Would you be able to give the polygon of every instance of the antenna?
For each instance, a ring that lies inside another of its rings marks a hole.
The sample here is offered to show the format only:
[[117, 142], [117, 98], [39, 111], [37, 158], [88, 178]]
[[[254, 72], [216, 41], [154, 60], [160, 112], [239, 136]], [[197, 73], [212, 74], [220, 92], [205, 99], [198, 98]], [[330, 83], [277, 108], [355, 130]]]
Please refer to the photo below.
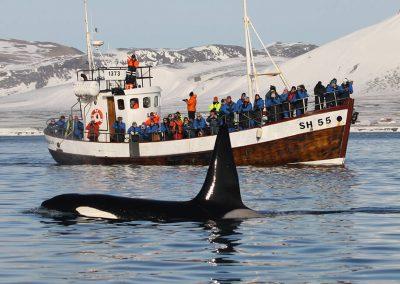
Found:
[[93, 53], [91, 43], [91, 36], [89, 28], [88, 18], [87, 1], [88, 0], [84, 0], [84, 10], [85, 16], [84, 21], [85, 19], [86, 38], [86, 42], [88, 61], [88, 66], [90, 70], [94, 70], [95, 68], [94, 64]]
[[[256, 91], [259, 95], [259, 90], [258, 77], [263, 76], [279, 76], [285, 86], [289, 89], [289, 85], [284, 75], [281, 70], [272, 57], [257, 31], [254, 26], [252, 22], [248, 16], [247, 5], [247, 0], [243, 0], [244, 20], [245, 39], [246, 49], [247, 80], [248, 82], [248, 94], [251, 101], [253, 101], [254, 94]], [[250, 26], [253, 31], [257, 37], [263, 47], [265, 52], [275, 68], [277, 72], [269, 73], [258, 73], [255, 64], [250, 31]]]

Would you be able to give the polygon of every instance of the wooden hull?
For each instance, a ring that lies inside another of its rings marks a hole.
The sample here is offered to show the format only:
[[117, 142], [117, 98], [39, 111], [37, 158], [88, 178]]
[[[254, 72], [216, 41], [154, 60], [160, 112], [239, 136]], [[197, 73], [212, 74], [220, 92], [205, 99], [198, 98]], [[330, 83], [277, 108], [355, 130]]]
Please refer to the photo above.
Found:
[[[267, 134], [271, 131], [271, 136], [282, 137], [275, 139], [266, 139], [252, 143], [243, 142], [240, 146], [240, 137], [233, 137], [233, 152], [236, 164], [240, 166], [278, 166], [290, 164], [333, 165], [343, 165], [345, 159], [353, 109], [353, 99], [347, 105], [328, 110], [320, 111], [316, 114], [311, 114], [298, 119], [286, 127], [288, 132], [295, 125], [314, 120], [314, 126], [308, 131], [298, 131], [291, 135], [283, 134], [279, 136], [276, 132], [280, 130], [285, 131], [285, 126], [279, 122], [272, 126], [266, 126], [264, 130]], [[57, 163], [70, 165], [85, 164], [105, 165], [118, 164], [149, 165], [208, 165], [211, 154], [211, 148], [207, 151], [195, 151], [201, 147], [192, 146], [194, 152], [177, 153], [169, 155], [140, 156], [122, 155], [117, 156], [107, 155], [87, 155], [71, 151], [49, 147], [49, 151]], [[322, 117], [329, 117], [333, 120], [343, 116], [344, 120], [328, 127], [316, 127], [316, 121]], [[147, 147], [151, 147], [151, 143], [156, 148], [162, 146], [173, 148], [172, 144], [162, 144], [167, 142], [150, 143]], [[211, 140], [206, 141], [203, 137], [189, 140], [203, 139], [203, 143], [212, 144]], [[243, 131], [243, 135], [252, 135], [255, 133]], [[201, 143], [197, 140], [186, 143]], [[105, 148], [111, 146], [103, 143]], [[88, 144], [89, 142], [74, 142]], [[119, 145], [123, 147], [127, 145]]]

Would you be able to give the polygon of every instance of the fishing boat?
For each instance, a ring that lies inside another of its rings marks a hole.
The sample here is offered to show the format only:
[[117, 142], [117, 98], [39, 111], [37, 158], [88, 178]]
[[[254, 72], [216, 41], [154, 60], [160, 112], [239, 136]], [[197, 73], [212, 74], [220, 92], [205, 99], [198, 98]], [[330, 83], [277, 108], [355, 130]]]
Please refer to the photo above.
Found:
[[[63, 165], [94, 164], [170, 165], [208, 165], [216, 135], [205, 135], [189, 139], [169, 140], [164, 138], [146, 141], [125, 134], [122, 141], [115, 142], [113, 125], [119, 116], [129, 126], [134, 122], [143, 122], [153, 113], [162, 114], [162, 89], [152, 84], [152, 66], [139, 66], [133, 75], [124, 67], [95, 66], [93, 47], [100, 46], [102, 42], [92, 40], [88, 24], [87, 0], [84, 0], [87, 54], [89, 68], [77, 71], [77, 81], [74, 87], [78, 102], [71, 108], [71, 114], [78, 112], [84, 127], [94, 121], [98, 127], [99, 135], [97, 141], [90, 141], [86, 132], [81, 140], [46, 128], [45, 135], [49, 151], [56, 162]], [[321, 165], [343, 165], [345, 161], [350, 129], [352, 123], [354, 102], [353, 98], [340, 99], [336, 97], [329, 107], [322, 105], [315, 110], [307, 111], [297, 116], [293, 109], [289, 118], [271, 121], [264, 109], [260, 121], [244, 129], [238, 127], [230, 132], [230, 136], [236, 164], [240, 166], [276, 166], [292, 164]], [[257, 79], [261, 76], [279, 76], [285, 86], [289, 87], [286, 78], [271, 56], [249, 17], [247, 11], [247, 1], [243, 0], [247, 77], [247, 94], [252, 100], [261, 90]], [[254, 60], [252, 34], [256, 36], [261, 43], [267, 56], [275, 68], [274, 72], [258, 73]], [[134, 88], [128, 80], [130, 75], [134, 77]], [[236, 116], [235, 125], [241, 125]]]

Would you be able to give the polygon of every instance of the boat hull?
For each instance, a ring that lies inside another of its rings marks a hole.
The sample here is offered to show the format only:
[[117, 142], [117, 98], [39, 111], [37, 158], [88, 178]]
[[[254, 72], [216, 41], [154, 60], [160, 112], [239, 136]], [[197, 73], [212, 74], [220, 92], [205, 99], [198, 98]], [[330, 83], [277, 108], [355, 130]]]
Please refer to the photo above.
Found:
[[[292, 164], [319, 165], [343, 165], [345, 160], [353, 108], [352, 100], [346, 105], [327, 110], [318, 111], [302, 117], [269, 125], [262, 127], [262, 138], [257, 137], [257, 129], [254, 129], [231, 133], [233, 152], [236, 164], [240, 166], [278, 166]], [[211, 151], [215, 136], [173, 141], [146, 143], [139, 143], [137, 153], [133, 156], [130, 143], [97, 143], [81, 141], [71, 141], [45, 136], [49, 143], [49, 150], [55, 161], [60, 164], [74, 165], [85, 164], [105, 165], [118, 164], [149, 165], [207, 165], [211, 156]]]

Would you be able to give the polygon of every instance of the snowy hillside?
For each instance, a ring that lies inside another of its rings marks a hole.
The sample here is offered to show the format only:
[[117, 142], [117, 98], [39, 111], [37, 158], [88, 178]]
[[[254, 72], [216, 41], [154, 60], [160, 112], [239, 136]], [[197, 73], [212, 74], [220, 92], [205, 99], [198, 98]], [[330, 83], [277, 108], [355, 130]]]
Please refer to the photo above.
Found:
[[[86, 56], [79, 50], [54, 43], [42, 42], [31, 42], [19, 40], [0, 40], [0, 97], [11, 94], [25, 92], [45, 87], [54, 86], [67, 83], [75, 80], [75, 70], [85, 68], [86, 64]], [[127, 56], [135, 52], [143, 65], [147, 65], [156, 66], [168, 64], [201, 62], [206, 61], [219, 61], [232, 58], [239, 58], [244, 56], [245, 52], [244, 47], [224, 45], [210, 45], [206, 46], [176, 50], [168, 49], [115, 49], [104, 53], [104, 59], [111, 66], [125, 66]], [[270, 46], [271, 54], [284, 57], [293, 57], [302, 54], [315, 48], [315, 45], [299, 43], [283, 44], [285, 43], [275, 43]]]
[[47, 86], [51, 86], [58, 85], [71, 79], [74, 75], [73, 69], [83, 64], [82, 52], [74, 48], [68, 47], [54, 43], [46, 42], [30, 42], [21, 40], [9, 39], [0, 39], [0, 96], [41, 88]]
[[293, 84], [305, 83], [309, 90], [313, 90], [316, 82], [320, 80], [326, 84], [334, 77], [340, 80], [349, 79], [354, 80], [357, 100], [356, 104], [366, 125], [380, 120], [389, 122], [395, 120], [400, 124], [400, 103], [399, 99], [400, 93], [400, 15], [397, 15], [382, 22], [351, 34], [320, 47], [308, 53], [291, 60], [281, 67]]

